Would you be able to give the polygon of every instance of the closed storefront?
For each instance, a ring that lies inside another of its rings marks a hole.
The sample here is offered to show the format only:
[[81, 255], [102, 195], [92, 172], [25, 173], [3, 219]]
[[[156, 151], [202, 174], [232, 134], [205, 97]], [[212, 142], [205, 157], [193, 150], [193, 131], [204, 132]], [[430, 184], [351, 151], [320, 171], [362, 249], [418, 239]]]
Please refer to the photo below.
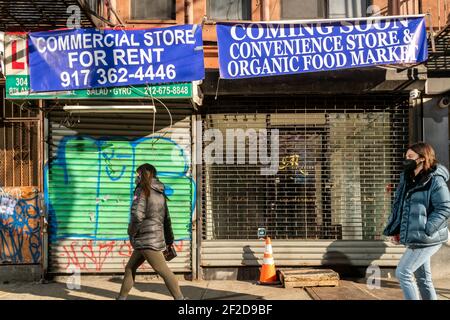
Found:
[[[171, 113], [161, 105], [157, 106], [155, 116], [151, 113], [140, 114], [136, 113], [68, 114], [57, 107], [48, 115], [48, 164], [46, 168], [46, 192], [49, 220], [49, 272], [54, 273], [70, 273], [77, 269], [84, 273], [107, 273], [122, 272], [132, 252], [127, 233], [129, 214], [134, 188], [135, 171], [142, 163], [151, 163], [157, 168], [159, 179], [165, 184], [178, 257], [169, 263], [173, 272], [189, 272], [191, 268], [191, 221], [195, 200], [195, 185], [191, 169], [191, 105], [182, 102], [166, 103]], [[144, 272], [153, 272], [148, 264], [144, 264], [140, 270]]]
[[[258, 238], [258, 228], [264, 228], [273, 241], [275, 263], [280, 266], [327, 265], [342, 264], [360, 266], [375, 264], [382, 266], [395, 266], [404, 250], [386, 243], [382, 234], [391, 206], [391, 202], [400, 173], [402, 160], [408, 141], [409, 97], [402, 95], [353, 95], [307, 95], [289, 98], [277, 97], [258, 98], [254, 97], [221, 97], [218, 101], [205, 99], [203, 111], [204, 153], [208, 153], [212, 147], [212, 136], [221, 135], [223, 139], [222, 155], [218, 146], [212, 156], [204, 161], [202, 176], [202, 237], [201, 266], [206, 267], [233, 266], [255, 266], [261, 264], [264, 246]], [[275, 173], [263, 174], [264, 168], [274, 166], [274, 152], [279, 152]], [[265, 144], [268, 152], [265, 159]]]
[[[30, 270], [36, 271], [42, 262], [43, 251], [42, 230], [43, 223], [42, 206], [40, 195], [42, 191], [41, 180], [41, 128], [40, 115], [35, 104], [25, 101], [10, 101], [0, 98], [0, 264], [29, 265], [35, 265]], [[0, 91], [3, 98], [4, 88], [0, 86]]]

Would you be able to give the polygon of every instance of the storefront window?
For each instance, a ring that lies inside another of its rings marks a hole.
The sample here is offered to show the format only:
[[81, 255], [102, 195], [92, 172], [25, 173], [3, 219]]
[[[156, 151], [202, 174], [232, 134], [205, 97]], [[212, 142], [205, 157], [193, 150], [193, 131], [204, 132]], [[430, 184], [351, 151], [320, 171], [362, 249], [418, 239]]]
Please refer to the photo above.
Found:
[[[407, 108], [393, 106], [365, 108], [354, 105], [320, 109], [314, 105], [320, 102], [308, 102], [305, 109], [250, 113], [242, 114], [209, 114], [205, 120], [205, 130], [213, 129], [220, 133], [223, 146], [237, 145], [237, 139], [230, 134], [239, 129], [246, 133], [245, 140], [241, 137], [241, 145], [245, 143], [245, 155], [230, 155], [224, 146], [216, 155], [222, 162], [204, 163], [204, 215], [206, 239], [256, 239], [258, 227], [266, 228], [267, 234], [275, 239], [334, 240], [381, 240], [383, 228], [390, 213], [392, 198], [401, 168], [402, 157], [408, 141], [408, 129], [406, 125]], [[250, 157], [258, 152], [251, 149], [251, 132], [263, 130], [270, 132], [276, 128], [278, 134], [279, 164], [275, 175], [261, 175], [262, 163]], [[206, 141], [203, 150], [212, 148]]]

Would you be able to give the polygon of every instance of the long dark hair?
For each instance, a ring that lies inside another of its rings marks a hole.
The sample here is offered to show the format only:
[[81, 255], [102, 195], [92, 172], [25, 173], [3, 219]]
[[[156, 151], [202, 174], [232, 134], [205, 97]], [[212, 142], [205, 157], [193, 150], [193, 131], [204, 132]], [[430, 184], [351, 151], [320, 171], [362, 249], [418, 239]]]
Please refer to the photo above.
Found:
[[153, 178], [156, 178], [157, 174], [157, 170], [156, 169], [153, 165], [146, 163], [138, 167], [137, 172], [140, 176], [141, 178], [139, 183], [137, 187], [141, 187], [146, 197], [149, 197], [150, 195], [151, 186]]
[[424, 142], [419, 142], [414, 144], [413, 144], [408, 147], [408, 150], [411, 150], [418, 154], [420, 157], [424, 159], [423, 168], [424, 171], [427, 172], [437, 164], [438, 162], [435, 155], [435, 152], [432, 146]]

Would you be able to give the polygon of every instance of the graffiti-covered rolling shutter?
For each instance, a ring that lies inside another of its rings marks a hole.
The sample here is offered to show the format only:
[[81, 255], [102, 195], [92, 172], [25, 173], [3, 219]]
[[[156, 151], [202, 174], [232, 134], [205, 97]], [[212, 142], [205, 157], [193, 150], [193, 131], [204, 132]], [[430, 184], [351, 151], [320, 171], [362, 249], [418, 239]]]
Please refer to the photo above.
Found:
[[[191, 110], [188, 105], [169, 105], [173, 123], [170, 128], [170, 118], [166, 109], [158, 107], [154, 123], [152, 114], [98, 114], [74, 115], [70, 117], [63, 111], [52, 111], [49, 116], [49, 157], [46, 169], [46, 198], [49, 221], [49, 273], [70, 273], [76, 268], [85, 273], [100, 272], [107, 273], [122, 272], [132, 251], [127, 234], [130, 206], [134, 189], [134, 172], [139, 165], [147, 162], [152, 164], [158, 169], [158, 177], [165, 185], [178, 255], [169, 265], [174, 272], [188, 272], [191, 268], [191, 218], [194, 207], [194, 184], [191, 174]], [[146, 263], [139, 269], [144, 272], [153, 272]]]

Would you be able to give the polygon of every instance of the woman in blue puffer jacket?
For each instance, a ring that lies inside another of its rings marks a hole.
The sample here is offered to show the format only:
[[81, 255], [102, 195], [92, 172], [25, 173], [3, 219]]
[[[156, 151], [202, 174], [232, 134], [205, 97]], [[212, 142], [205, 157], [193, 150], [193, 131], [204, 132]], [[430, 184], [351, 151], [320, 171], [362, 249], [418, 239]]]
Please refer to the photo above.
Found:
[[404, 163], [404, 171], [400, 177], [400, 182], [396, 191], [392, 211], [384, 232], [384, 236], [391, 236], [394, 243], [399, 243], [406, 246], [406, 250], [397, 267], [396, 274], [404, 294], [405, 299], [418, 300], [420, 291], [420, 297], [425, 300], [436, 300], [437, 296], [432, 282], [430, 260], [431, 256], [439, 250], [443, 243], [448, 242], [448, 221], [450, 214], [450, 194], [446, 183], [449, 178], [449, 172], [445, 167], [437, 163], [434, 149], [428, 144], [420, 142], [410, 146], [406, 153], [406, 159]]

